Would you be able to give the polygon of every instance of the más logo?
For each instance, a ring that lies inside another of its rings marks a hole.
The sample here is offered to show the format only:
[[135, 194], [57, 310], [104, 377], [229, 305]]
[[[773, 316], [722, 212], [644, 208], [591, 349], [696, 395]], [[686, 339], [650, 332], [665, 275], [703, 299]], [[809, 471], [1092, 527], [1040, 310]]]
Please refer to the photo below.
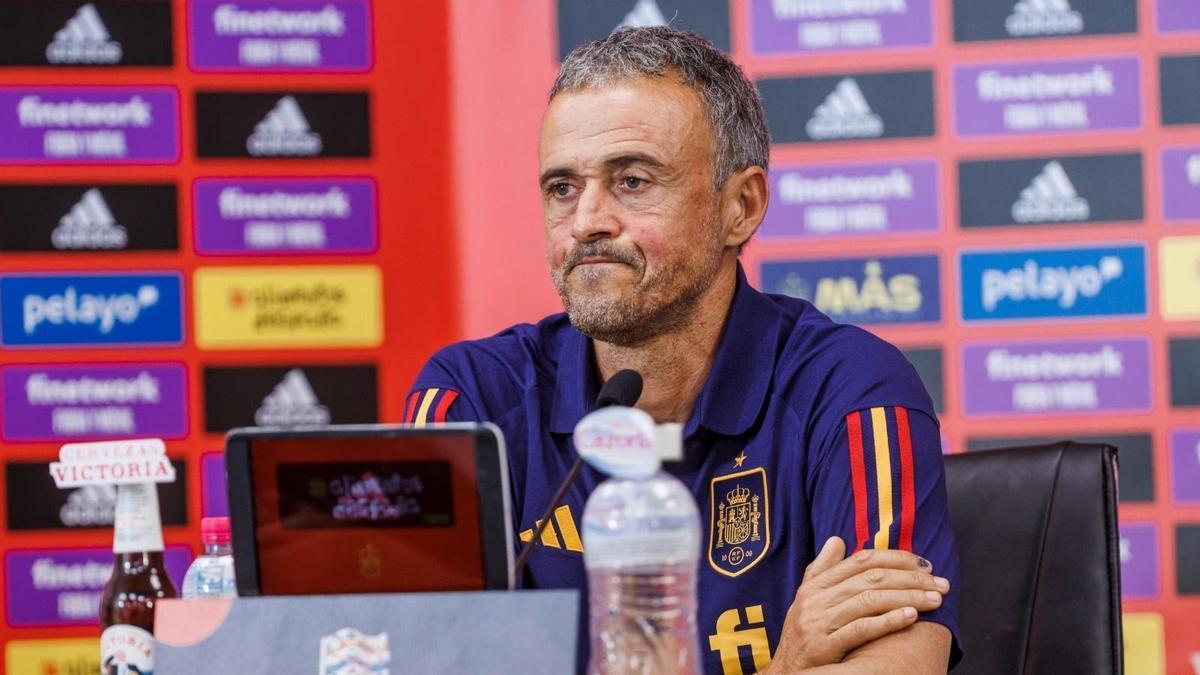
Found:
[[1162, 125], [1200, 124], [1200, 90], [1195, 83], [1200, 80], [1200, 55], [1193, 54], [1178, 56], [1162, 56], [1159, 63]]
[[341, 179], [199, 179], [195, 185], [195, 226], [197, 250], [205, 254], [248, 254], [313, 252], [369, 252], [375, 250], [377, 243], [376, 191], [374, 182], [367, 178]]
[[939, 226], [937, 164], [931, 160], [848, 165], [772, 167], [769, 171], [773, 198], [763, 225], [763, 235], [769, 237], [935, 231]]
[[377, 391], [377, 371], [374, 365], [298, 365], [259, 367], [205, 367], [203, 375], [205, 398], [205, 430], [211, 433], [221, 433], [235, 427], [248, 426], [278, 426], [371, 423], [378, 421]]
[[0, 65], [29, 66], [167, 66], [172, 64], [172, 28], [171, 3], [164, 0], [146, 0], [133, 4], [109, 0], [94, 0], [90, 2], [46, 2], [39, 0], [13, 0], [0, 4]]
[[1163, 193], [1163, 218], [1170, 221], [1181, 221], [1200, 220], [1200, 146], [1163, 149], [1161, 157], [1161, 177]]
[[591, 0], [557, 0], [558, 55], [561, 60], [576, 46], [603, 37], [620, 28], [666, 25], [699, 33], [707, 38], [722, 51], [730, 52], [729, 0], [615, 0], [595, 3]]
[[3, 307], [0, 323], [0, 344], [7, 346], [66, 346], [156, 344], [178, 344], [182, 342], [182, 313], [181, 278], [176, 272], [131, 275], [88, 274], [76, 276], [25, 274], [0, 276], [0, 303]]
[[918, 256], [772, 262], [763, 262], [761, 269], [762, 286], [767, 292], [778, 293], [807, 300], [834, 319], [842, 322], [863, 324], [880, 323], [940, 322], [940, 281], [937, 256]]
[[91, 252], [126, 250], [178, 250], [177, 198], [174, 185], [46, 184], [23, 184], [19, 185], [0, 185], [0, 251]]
[[1143, 218], [1142, 161], [1138, 153], [1125, 154], [1051, 157], [972, 161], [959, 163], [959, 202], [962, 227], [1088, 222], [1139, 221]]
[[750, 7], [752, 51], [758, 54], [781, 54], [817, 51], [929, 45], [932, 40], [931, 2], [925, 0], [753, 0]]
[[1101, 3], [1090, 0], [1027, 0], [987, 2], [973, 2], [969, 0], [954, 0], [954, 29], [956, 41], [1001, 40], [1063, 36], [1132, 33], [1138, 31], [1136, 0], [1107, 0]]
[[[45, 462], [9, 462], [5, 466], [7, 516], [9, 530], [40, 530], [112, 528], [117, 489], [111, 485], [91, 485], [69, 490], [58, 490]], [[172, 460], [177, 482], [157, 484], [163, 525], [183, 525], [187, 523], [186, 465], [184, 460]]]
[[0, 124], [5, 140], [0, 146], [0, 162], [66, 162], [97, 161], [112, 162], [131, 161], [165, 163], [177, 160], [179, 152], [177, 95], [174, 89], [162, 87], [145, 87], [134, 89], [107, 88], [31, 88], [0, 87]]
[[343, 0], [334, 4], [323, 0], [260, 2], [231, 2], [227, 0], [196, 0], [188, 5], [191, 39], [189, 43], [191, 63], [196, 70], [274, 70], [339, 71], [366, 70], [371, 64], [369, 3], [365, 0]]
[[86, 364], [82, 365], [12, 365], [0, 369], [3, 391], [3, 438], [8, 441], [61, 441], [121, 436], [180, 437], [187, 433], [185, 367], [181, 364], [141, 364], [135, 365]]
[[200, 157], [301, 158], [330, 157], [366, 157], [370, 155], [370, 124], [367, 93], [269, 93], [197, 92], [196, 97], [197, 153]]
[[934, 132], [933, 91], [932, 73], [928, 70], [831, 76], [763, 79], [756, 82], [762, 94], [766, 116], [775, 142], [810, 142], [932, 136]]
[[1070, 413], [1085, 411], [1145, 411], [1151, 408], [1149, 342], [1145, 337], [1100, 339], [973, 343], [963, 347], [964, 410], [967, 415]]
[[960, 257], [962, 292], [962, 317], [967, 321], [1010, 319], [1142, 315], [1146, 313], [1146, 258], [1144, 245], [976, 252], [963, 252]]
[[1117, 57], [1102, 59], [1068, 60], [958, 66], [954, 70], [955, 124], [960, 136], [977, 136], [1139, 128], [1141, 124], [1139, 63], [1136, 57]]

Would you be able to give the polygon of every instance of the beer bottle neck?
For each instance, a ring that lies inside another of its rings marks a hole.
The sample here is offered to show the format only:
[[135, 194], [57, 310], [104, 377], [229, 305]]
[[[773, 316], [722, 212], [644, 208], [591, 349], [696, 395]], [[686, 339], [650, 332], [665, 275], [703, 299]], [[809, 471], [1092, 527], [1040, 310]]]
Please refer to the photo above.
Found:
[[161, 565], [161, 553], [164, 547], [156, 486], [150, 483], [118, 485], [116, 509], [114, 515], [114, 554], [118, 556], [157, 553]]

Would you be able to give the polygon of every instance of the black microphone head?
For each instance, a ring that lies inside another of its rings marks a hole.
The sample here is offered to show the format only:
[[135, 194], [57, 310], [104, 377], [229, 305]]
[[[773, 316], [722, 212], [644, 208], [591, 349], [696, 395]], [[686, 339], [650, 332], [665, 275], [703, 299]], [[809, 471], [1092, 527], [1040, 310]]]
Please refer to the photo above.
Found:
[[601, 408], [614, 405], [628, 407], [632, 407], [639, 399], [643, 386], [642, 376], [636, 371], [629, 369], [624, 369], [616, 373], [603, 384], [597, 398], [597, 407]]

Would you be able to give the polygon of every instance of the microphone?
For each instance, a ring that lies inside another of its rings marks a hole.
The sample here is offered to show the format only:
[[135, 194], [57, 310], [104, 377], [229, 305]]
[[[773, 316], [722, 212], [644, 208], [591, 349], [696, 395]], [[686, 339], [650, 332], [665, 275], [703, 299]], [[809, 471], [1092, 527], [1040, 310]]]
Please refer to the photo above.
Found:
[[[603, 384], [597, 397], [596, 404], [598, 408], [613, 406], [632, 407], [639, 399], [643, 386], [643, 377], [637, 372], [630, 369], [623, 369], [612, 376]], [[583, 457], [577, 457], [568, 473], [551, 499], [547, 508], [536, 525], [530, 540], [526, 542], [514, 564], [513, 579], [519, 578], [536, 544], [550, 520], [555, 509], [560, 506], [565, 494], [577, 477], [583, 465]]]

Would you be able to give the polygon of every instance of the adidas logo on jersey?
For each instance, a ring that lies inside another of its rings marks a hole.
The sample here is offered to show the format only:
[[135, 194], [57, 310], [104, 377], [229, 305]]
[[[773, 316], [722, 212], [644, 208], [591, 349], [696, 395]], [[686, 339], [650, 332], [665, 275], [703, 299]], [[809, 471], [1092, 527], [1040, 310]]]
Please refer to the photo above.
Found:
[[634, 7], [626, 14], [621, 23], [614, 28], [614, 32], [623, 28], [633, 28], [663, 26], [669, 24], [655, 0], [638, 0]]
[[312, 131], [295, 98], [289, 94], [280, 99], [276, 105], [255, 128], [246, 143], [248, 152], [254, 156], [316, 156], [322, 151], [322, 141], [320, 135]]
[[883, 136], [884, 128], [882, 119], [873, 113], [855, 80], [851, 78], [844, 78], [839, 82], [834, 90], [814, 111], [814, 116], [806, 123], [806, 130], [810, 138], [817, 140], [872, 138]]
[[270, 394], [266, 396], [255, 414], [255, 423], [261, 426], [325, 425], [330, 423], [330, 413], [327, 407], [320, 403], [301, 369], [297, 368], [287, 372], [283, 379]]
[[1057, 161], [1050, 161], [1023, 191], [1012, 207], [1013, 218], [1019, 223], [1050, 222], [1066, 222], [1087, 220], [1090, 215], [1090, 208], [1087, 200], [1079, 196], [1061, 164]]
[[123, 58], [123, 51], [119, 42], [113, 41], [95, 6], [89, 3], [79, 8], [74, 16], [67, 21], [63, 28], [56, 32], [51, 43], [46, 47], [46, 56], [49, 62], [55, 64], [116, 64]]
[[127, 244], [128, 236], [125, 228], [118, 224], [98, 188], [91, 188], [84, 193], [80, 201], [74, 205], [68, 213], [61, 218], [51, 234], [51, 240], [54, 247], [60, 250], [100, 250], [123, 249]]
[[[556, 508], [554, 512], [554, 520], [543, 529], [539, 541], [534, 545], [555, 549], [559, 549], [577, 553], [583, 553], [583, 546], [569, 505], [563, 505]], [[519, 533], [520, 542], [527, 543], [532, 541], [535, 528], [541, 526], [541, 520], [535, 522], [535, 527], [527, 529]]]
[[1005, 23], [1008, 34], [1014, 37], [1023, 37], [1049, 35], [1077, 34], [1083, 32], [1084, 24], [1082, 15], [1070, 7], [1068, 0], [1019, 0], [1014, 6], [1012, 13], [1008, 16]]

